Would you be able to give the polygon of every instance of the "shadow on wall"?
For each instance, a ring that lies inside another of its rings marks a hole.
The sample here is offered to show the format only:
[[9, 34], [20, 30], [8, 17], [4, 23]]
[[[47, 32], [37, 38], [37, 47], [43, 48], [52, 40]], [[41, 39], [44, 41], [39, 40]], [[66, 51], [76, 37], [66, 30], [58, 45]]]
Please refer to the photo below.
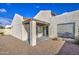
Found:
[[23, 25], [27, 33], [28, 38], [27, 36], [28, 39], [29, 40], [27, 40], [30, 45], [30, 23], [23, 23]]

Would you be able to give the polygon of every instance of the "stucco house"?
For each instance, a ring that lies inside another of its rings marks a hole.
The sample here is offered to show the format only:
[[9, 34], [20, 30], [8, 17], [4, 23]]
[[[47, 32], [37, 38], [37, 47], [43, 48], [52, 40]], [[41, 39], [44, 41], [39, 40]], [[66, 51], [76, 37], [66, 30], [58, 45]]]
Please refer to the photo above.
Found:
[[[62, 15], [55, 15], [55, 14], [50, 11], [52, 10], [42, 10], [34, 17], [33, 18], [33, 19], [24, 18], [24, 17], [18, 14], [15, 14], [15, 15], [12, 22], [11, 27], [12, 25], [11, 30], [11, 35], [23, 41], [27, 41], [31, 46], [35, 46], [37, 43], [37, 41], [42, 40], [47, 40], [49, 38], [61, 37], [65, 38], [69, 38], [76, 39], [74, 38], [78, 36], [79, 28], [79, 10], [74, 11], [61, 14]], [[42, 39], [39, 38], [44, 38]]]

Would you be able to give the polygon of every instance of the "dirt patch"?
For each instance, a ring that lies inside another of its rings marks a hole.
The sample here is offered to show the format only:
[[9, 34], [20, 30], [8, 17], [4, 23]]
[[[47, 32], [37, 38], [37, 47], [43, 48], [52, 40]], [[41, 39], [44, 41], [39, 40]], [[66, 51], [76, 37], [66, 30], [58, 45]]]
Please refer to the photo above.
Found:
[[58, 55], [79, 55], [79, 45], [69, 42], [66, 42], [59, 52]]

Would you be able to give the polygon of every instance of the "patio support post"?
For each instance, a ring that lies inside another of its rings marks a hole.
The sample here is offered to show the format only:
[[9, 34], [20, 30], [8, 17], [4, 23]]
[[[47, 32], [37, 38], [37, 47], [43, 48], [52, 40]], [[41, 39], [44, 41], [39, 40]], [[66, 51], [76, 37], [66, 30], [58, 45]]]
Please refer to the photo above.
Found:
[[36, 44], [36, 21], [31, 21], [30, 24], [30, 44], [31, 46], [35, 46]]
[[46, 33], [46, 26], [44, 26], [45, 31], [44, 29], [45, 38], [47, 36]]

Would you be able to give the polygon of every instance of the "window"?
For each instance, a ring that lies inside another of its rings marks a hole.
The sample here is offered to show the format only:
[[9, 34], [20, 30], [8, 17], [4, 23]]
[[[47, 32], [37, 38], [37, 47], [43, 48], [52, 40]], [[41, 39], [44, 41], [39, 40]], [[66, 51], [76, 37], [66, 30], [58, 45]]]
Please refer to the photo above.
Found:
[[57, 31], [58, 37], [62, 37], [69, 38], [74, 38], [75, 34], [75, 23], [66, 23], [62, 24], [58, 24], [57, 27]]

